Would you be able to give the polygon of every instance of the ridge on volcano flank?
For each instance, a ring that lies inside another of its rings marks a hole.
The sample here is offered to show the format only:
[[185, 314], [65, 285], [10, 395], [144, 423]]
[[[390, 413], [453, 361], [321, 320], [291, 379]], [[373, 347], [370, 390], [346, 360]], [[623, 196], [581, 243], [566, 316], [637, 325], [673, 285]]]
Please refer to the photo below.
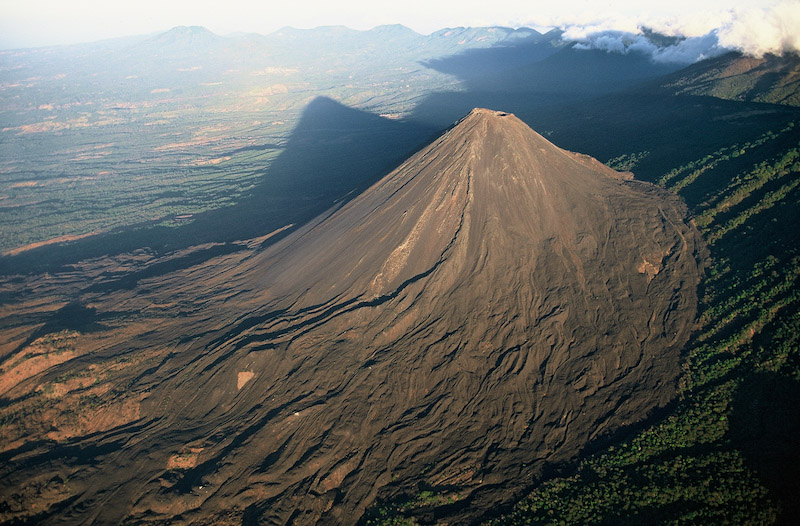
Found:
[[[478, 108], [435, 141], [356, 198], [251, 257], [200, 277], [208, 295], [224, 297], [213, 317], [200, 314], [179, 319], [181, 339], [157, 369], [144, 372], [140, 384], [150, 390], [140, 410], [149, 417], [138, 432], [150, 437], [116, 453], [101, 469], [146, 474], [149, 480], [120, 481], [113, 495], [121, 502], [100, 519], [111, 522], [129, 519], [200, 524], [240, 522], [242, 516], [265, 523], [353, 523], [378, 499], [392, 498], [421, 484], [448, 489], [463, 503], [464, 520], [512, 496], [513, 488], [535, 482], [545, 464], [570, 460], [590, 441], [641, 418], [673, 397], [680, 350], [687, 340], [696, 310], [702, 243], [695, 229], [685, 223], [686, 210], [677, 197], [614, 171], [593, 159], [557, 148], [512, 115]], [[176, 451], [190, 446], [201, 452], [184, 470], [166, 462]], [[82, 499], [101, 498], [105, 489], [83, 487]], [[155, 335], [125, 345], [153, 345]], [[165, 468], [144, 467], [160, 457]]]

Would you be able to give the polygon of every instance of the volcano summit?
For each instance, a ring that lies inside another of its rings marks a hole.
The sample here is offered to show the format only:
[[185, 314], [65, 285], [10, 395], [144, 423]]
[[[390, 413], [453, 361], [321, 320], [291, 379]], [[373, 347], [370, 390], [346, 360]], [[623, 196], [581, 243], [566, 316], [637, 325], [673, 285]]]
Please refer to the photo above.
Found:
[[[262, 250], [223, 256], [187, 271], [140, 282], [138, 288], [105, 295], [86, 293], [81, 301], [98, 312], [143, 312], [139, 317], [121, 317], [89, 335], [75, 335], [81, 355], [96, 363], [120, 363], [106, 373], [112, 387], [99, 395], [131, 408], [127, 420], [72, 436], [57, 447], [34, 444], [7, 451], [1, 478], [4, 493], [32, 499], [40, 481], [69, 480], [44, 495], [53, 505], [38, 517], [45, 523], [225, 524], [260, 523], [355, 523], [370, 505], [425, 486], [442, 489], [459, 504], [456, 514], [476, 519], [489, 503], [510, 499], [513, 488], [535, 483], [545, 465], [573, 459], [588, 442], [642, 419], [674, 396], [680, 353], [694, 323], [704, 247], [679, 198], [608, 168], [592, 158], [558, 149], [511, 114], [478, 109], [356, 198]], [[25, 379], [4, 394], [12, 405], [45, 380], [91, 361], [77, 358]], [[27, 431], [20, 427], [14, 442], [20, 445]]]

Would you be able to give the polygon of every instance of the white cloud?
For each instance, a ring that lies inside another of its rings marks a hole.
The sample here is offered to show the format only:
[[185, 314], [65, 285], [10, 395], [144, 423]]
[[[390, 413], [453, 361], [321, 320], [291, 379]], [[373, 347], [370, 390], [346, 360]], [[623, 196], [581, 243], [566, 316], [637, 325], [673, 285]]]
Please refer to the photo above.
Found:
[[[781, 2], [768, 7], [742, 8], [714, 11], [700, 11], [684, 17], [608, 19], [581, 23], [563, 23], [564, 39], [579, 42], [578, 49], [600, 49], [610, 52], [622, 53], [637, 52], [649, 54], [655, 61], [666, 62], [689, 63], [715, 56], [730, 50], [737, 50], [749, 55], [761, 57], [766, 53], [779, 54], [786, 52], [800, 52], [800, 0]], [[664, 35], [678, 37], [679, 41], [666, 45], [658, 45], [643, 32], [644, 26]]]
[[716, 36], [713, 32], [700, 37], [681, 38], [678, 42], [668, 45], [659, 45], [650, 39], [640, 29], [636, 32], [606, 31], [586, 34], [583, 38], [573, 38], [581, 31], [569, 31], [565, 32], [564, 38], [568, 40], [578, 40], [577, 49], [596, 49], [623, 54], [634, 52], [649, 55], [656, 62], [687, 64], [722, 54], [728, 50], [719, 45]]
[[784, 1], [771, 8], [756, 8], [735, 10], [731, 21], [719, 29], [718, 36], [721, 46], [738, 49], [749, 55], [761, 56], [767, 53], [778, 54], [785, 52], [800, 52], [800, 1]]

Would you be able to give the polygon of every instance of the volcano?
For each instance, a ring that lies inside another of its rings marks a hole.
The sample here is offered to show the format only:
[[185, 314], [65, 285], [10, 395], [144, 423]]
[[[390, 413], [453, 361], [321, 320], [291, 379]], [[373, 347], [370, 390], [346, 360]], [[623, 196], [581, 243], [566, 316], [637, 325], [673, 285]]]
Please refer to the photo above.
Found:
[[[452, 513], [464, 519], [478, 519], [488, 506], [509, 500], [516, 489], [537, 483], [546, 466], [574, 459], [586, 445], [643, 419], [674, 396], [681, 352], [694, 323], [704, 248], [678, 197], [608, 168], [592, 158], [559, 149], [511, 114], [477, 108], [428, 146], [358, 196], [263, 249], [225, 255], [188, 270], [141, 281], [134, 289], [84, 295], [82, 302], [98, 321], [93, 332], [74, 334], [77, 358], [54, 366], [50, 379], [72, 367], [101, 368], [109, 388], [96, 395], [115, 412], [66, 436], [23, 445], [27, 428], [17, 427], [0, 472], [8, 519], [16, 502], [38, 502], [41, 523], [300, 524], [353, 524], [375, 503], [428, 488], [447, 493]], [[42, 372], [24, 380], [3, 395], [11, 405], [43, 385]]]

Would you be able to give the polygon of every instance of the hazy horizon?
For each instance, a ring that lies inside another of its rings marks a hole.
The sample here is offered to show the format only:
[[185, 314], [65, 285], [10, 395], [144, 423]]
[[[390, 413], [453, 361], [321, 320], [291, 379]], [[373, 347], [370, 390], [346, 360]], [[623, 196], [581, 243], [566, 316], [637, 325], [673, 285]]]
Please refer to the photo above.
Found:
[[644, 26], [665, 34], [689, 37], [714, 36], [722, 47], [741, 50], [750, 54], [800, 50], [800, 1], [779, 1], [715, 0], [701, 4], [684, 0], [668, 3], [649, 1], [618, 0], [599, 4], [583, 0], [565, 0], [556, 5], [533, 5], [515, 0], [499, 0], [490, 4], [474, 1], [429, 3], [416, 0], [379, 6], [359, 0], [351, 0], [331, 5], [312, 0], [277, 7], [240, 0], [227, 2], [223, 11], [217, 3], [202, 1], [189, 3], [183, 0], [166, 4], [152, 0], [108, 3], [90, 0], [77, 3], [39, 0], [23, 3], [1, 0], [0, 49], [5, 50], [85, 43], [114, 38], [161, 33], [177, 26], [202, 26], [219, 35], [242, 33], [268, 34], [287, 26], [302, 29], [340, 25], [359, 30], [368, 30], [380, 25], [401, 24], [421, 34], [429, 34], [443, 28], [500, 26], [509, 27], [529, 27], [539, 30], [558, 28], [565, 30], [570, 38], [580, 40], [594, 34], [613, 32], [638, 34]]

